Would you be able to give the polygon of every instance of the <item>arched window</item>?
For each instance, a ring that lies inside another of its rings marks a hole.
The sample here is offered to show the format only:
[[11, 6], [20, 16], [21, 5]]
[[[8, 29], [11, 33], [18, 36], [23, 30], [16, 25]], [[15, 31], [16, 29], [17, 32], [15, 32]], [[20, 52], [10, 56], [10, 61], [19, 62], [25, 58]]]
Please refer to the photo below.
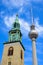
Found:
[[21, 49], [21, 59], [23, 59], [23, 51]]
[[14, 55], [13, 54], [13, 47], [10, 47], [8, 50], [8, 56]]

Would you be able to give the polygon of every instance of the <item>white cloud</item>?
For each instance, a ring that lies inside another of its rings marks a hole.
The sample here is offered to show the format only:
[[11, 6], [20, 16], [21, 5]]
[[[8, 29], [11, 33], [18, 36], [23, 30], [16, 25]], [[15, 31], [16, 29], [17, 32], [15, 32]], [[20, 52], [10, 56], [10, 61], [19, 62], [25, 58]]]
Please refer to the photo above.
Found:
[[[19, 23], [20, 23], [21, 29], [23, 35], [24, 34], [24, 36], [26, 36], [30, 29], [29, 29], [29, 24], [24, 20], [23, 19], [19, 19]], [[15, 21], [15, 16], [14, 15], [12, 17], [8, 17], [7, 16], [4, 18], [4, 22], [6, 26], [9, 29], [11, 28], [14, 21]], [[25, 34], [24, 33], [25, 33]]]
[[36, 30], [37, 30], [40, 37], [43, 37], [42, 34], [43, 36], [43, 25], [42, 27], [39, 23], [39, 18], [36, 18], [35, 20]]
[[16, 7], [14, 6], [18, 7], [21, 7], [24, 3], [26, 1], [22, 0], [3, 0], [3, 4], [7, 5], [5, 6]]
[[43, 2], [43, 0], [2, 0], [3, 4], [6, 5], [6, 6], [11, 8], [12, 7], [20, 7], [28, 4], [29, 6], [31, 3], [32, 2]]
[[14, 17], [7, 17], [7, 15], [4, 19], [5, 23], [7, 27], [7, 28], [11, 28], [12, 24], [13, 23], [15, 19], [14, 18], [16, 17], [12, 16]]
[[[29, 23], [22, 19], [19, 19], [19, 22], [21, 26], [21, 30], [25, 37], [26, 36], [27, 36], [30, 30], [30, 23]], [[4, 19], [5, 25], [9, 28], [7, 29], [11, 28], [13, 21], [14, 23], [15, 17], [14, 15], [10, 17], [5, 17]], [[43, 26], [39, 25], [39, 21], [37, 17], [35, 20], [36, 31], [37, 30], [40, 37], [43, 37], [42, 35], [43, 33]]]

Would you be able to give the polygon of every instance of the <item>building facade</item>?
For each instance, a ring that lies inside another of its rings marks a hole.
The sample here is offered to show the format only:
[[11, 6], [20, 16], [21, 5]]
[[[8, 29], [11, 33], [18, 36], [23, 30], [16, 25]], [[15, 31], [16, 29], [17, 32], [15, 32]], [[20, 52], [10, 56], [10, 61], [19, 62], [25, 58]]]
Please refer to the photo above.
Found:
[[20, 30], [20, 26], [18, 18], [18, 15], [16, 15], [16, 18], [14, 23], [13, 24], [12, 28], [9, 32], [9, 41], [4, 43], [4, 47], [2, 59], [2, 65], [24, 65], [24, 51], [25, 49], [22, 43], [22, 34]]

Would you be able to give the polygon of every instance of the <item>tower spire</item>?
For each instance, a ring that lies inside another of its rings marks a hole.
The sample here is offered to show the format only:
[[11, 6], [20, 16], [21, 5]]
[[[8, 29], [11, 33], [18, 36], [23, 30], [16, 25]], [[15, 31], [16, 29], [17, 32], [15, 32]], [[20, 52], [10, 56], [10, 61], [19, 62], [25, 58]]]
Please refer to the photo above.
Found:
[[14, 22], [12, 26], [12, 29], [19, 29], [20, 31], [20, 25], [18, 17], [18, 14], [16, 14], [16, 17]]
[[31, 18], [32, 24], [34, 24], [34, 20], [33, 13], [32, 6], [31, 9]]
[[13, 22], [13, 27], [12, 28], [9, 32], [9, 41], [20, 41], [21, 43], [22, 39], [22, 34], [20, 30], [20, 25], [18, 17], [18, 14], [16, 14], [16, 18], [14, 24]]
[[18, 16], [18, 14], [16, 14], [16, 17], [15, 22], [18, 23], [19, 23]]
[[32, 29], [30, 30], [35, 29], [34, 19], [33, 15], [33, 11], [31, 6], [31, 12], [30, 10], [31, 14], [30, 12], [31, 16], [31, 20], [32, 24], [30, 28]]
[[32, 7], [31, 9], [31, 14], [32, 24], [30, 28], [29, 36], [32, 41], [32, 51], [33, 61], [33, 65], [39, 65], [37, 64], [37, 60], [36, 49], [36, 45], [35, 45], [37, 37], [38, 37], [38, 34], [35, 28], [33, 15], [32, 11]]

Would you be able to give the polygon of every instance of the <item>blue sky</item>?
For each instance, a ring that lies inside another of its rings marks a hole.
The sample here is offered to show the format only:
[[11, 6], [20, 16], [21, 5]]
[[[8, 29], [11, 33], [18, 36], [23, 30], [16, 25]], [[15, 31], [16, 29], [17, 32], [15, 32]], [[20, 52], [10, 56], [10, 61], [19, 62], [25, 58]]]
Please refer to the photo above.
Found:
[[2, 52], [3, 54], [4, 47], [3, 43], [8, 41], [8, 32], [11, 28], [14, 21], [17, 13], [18, 13], [18, 16], [21, 27], [21, 31], [23, 35], [22, 38], [22, 42], [26, 50], [25, 49], [24, 56], [24, 65], [29, 65], [27, 64], [32, 65], [32, 44], [30, 38], [29, 39], [28, 34], [30, 30], [30, 25], [32, 24], [31, 19], [31, 18], [30, 14], [31, 16], [30, 11], [32, 5], [33, 14], [34, 20], [34, 21], [36, 28], [36, 29], [38, 32], [38, 37], [36, 41], [36, 45], [37, 55], [38, 65], [43, 65], [43, 0], [0, 0], [0, 62], [2, 59]]

